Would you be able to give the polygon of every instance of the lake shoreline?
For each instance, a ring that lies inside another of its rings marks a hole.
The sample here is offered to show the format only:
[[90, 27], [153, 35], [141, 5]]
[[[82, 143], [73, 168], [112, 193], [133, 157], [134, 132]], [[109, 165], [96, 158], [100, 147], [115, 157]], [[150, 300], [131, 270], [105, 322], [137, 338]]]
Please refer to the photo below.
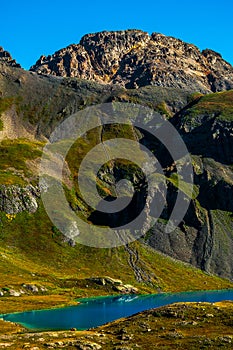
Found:
[[[4, 315], [11, 314], [15, 314], [24, 312], [37, 311], [51, 310], [56, 309], [61, 309], [65, 308], [69, 306], [76, 306], [87, 300], [90, 301], [94, 299], [98, 299], [116, 297], [122, 296], [123, 294], [118, 293], [118, 294], [101, 295], [86, 297], [77, 297], [79, 298], [71, 297], [67, 297], [65, 300], [63, 297], [62, 301], [63, 301], [62, 305], [57, 304], [46, 307], [43, 306], [45, 305], [38, 305], [38, 308], [34, 309], [29, 308], [23, 309], [19, 311], [7, 312], [1, 312], [1, 302], [0, 305], [0, 320]], [[210, 289], [190, 290], [178, 292], [177, 291], [173, 292], [169, 292], [147, 293], [127, 294], [130, 295], [141, 296], [160, 295], [179, 294], [183, 293], [204, 292], [211, 292], [226, 291], [233, 290], [233, 288], [225, 288], [221, 289]], [[1, 297], [0, 301], [5, 302], [9, 301], [9, 297]], [[32, 296], [32, 298], [39, 298], [44, 296]], [[52, 300], [53, 295], [48, 295]], [[10, 299], [12, 300], [12, 296]]]
[[[76, 299], [73, 305], [43, 309], [32, 310], [23, 312], [18, 312], [3, 314], [0, 315], [0, 319], [11, 321], [26, 329], [29, 332], [58, 331], [67, 330], [72, 328], [76, 328], [80, 330], [86, 330], [90, 328], [95, 328], [123, 317], [128, 317], [147, 310], [180, 302], [184, 303], [195, 302], [216, 302], [224, 300], [233, 300], [233, 289], [222, 289], [224, 290], [196, 291], [191, 291], [176, 293], [137, 294], [125, 295], [118, 295], [101, 296], [86, 298], [80, 298]], [[84, 313], [81, 317], [82, 322], [84, 322], [85, 314], [95, 314], [96, 306], [98, 309], [99, 319], [93, 321], [82, 326], [70, 323], [70, 324], [66, 326], [62, 323], [62, 326], [47, 326], [47, 328], [40, 328], [39, 326], [33, 326], [27, 321], [20, 321], [19, 318], [24, 317], [29, 318], [33, 316], [33, 322], [35, 322], [35, 317], [42, 318], [44, 327], [47, 319], [52, 319], [56, 320], [61, 318], [60, 323], [71, 318], [67, 316], [67, 312], [74, 314], [78, 309], [78, 313], [75, 317], [77, 323], [78, 321], [77, 317], [84, 311]], [[129, 309], [126, 313], [125, 309], [133, 304], [136, 304], [135, 309]], [[103, 315], [103, 311], [109, 313], [107, 318], [101, 318], [101, 312]], [[117, 311], [113, 308], [114, 303], [116, 303]], [[45, 321], [42, 317], [46, 314]], [[102, 303], [104, 306], [104, 310], [102, 310]], [[123, 304], [130, 301], [130, 304]], [[143, 302], [146, 306], [141, 306]], [[225, 298], [226, 295], [230, 297]], [[121, 314], [119, 308], [121, 307]]]
[[207, 344], [213, 345], [212, 349], [218, 349], [220, 346], [225, 349], [231, 349], [233, 338], [232, 327], [227, 325], [233, 313], [233, 302], [229, 302], [205, 303], [179, 303], [141, 312], [130, 317], [120, 319], [97, 328], [84, 331], [64, 331], [32, 332], [22, 332], [19, 328], [17, 332], [0, 336], [0, 345], [13, 350], [17, 348], [36, 347], [40, 349], [55, 348], [59, 347], [67, 349], [83, 348], [111, 350], [116, 347], [119, 347], [119, 342], [124, 343], [124, 347], [130, 348], [133, 339], [134, 344], [138, 344], [139, 349], [152, 349], [161, 346], [161, 340], [163, 345], [170, 349], [176, 349], [178, 345], [182, 348], [193, 348], [197, 349]]

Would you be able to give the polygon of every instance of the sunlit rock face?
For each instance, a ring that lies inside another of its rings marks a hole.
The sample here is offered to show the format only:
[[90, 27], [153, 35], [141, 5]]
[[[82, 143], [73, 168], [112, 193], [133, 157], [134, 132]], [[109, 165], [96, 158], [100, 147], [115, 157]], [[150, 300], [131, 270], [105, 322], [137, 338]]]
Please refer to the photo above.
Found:
[[0, 46], [0, 63], [4, 63], [12, 67], [16, 67], [19, 68], [21, 67], [20, 64], [17, 63], [16, 60], [11, 57], [10, 53], [4, 50], [3, 47]]
[[81, 40], [79, 44], [73, 44], [56, 52], [52, 55], [47, 56], [41, 56], [39, 60], [30, 69], [40, 74], [49, 74], [66, 77], [76, 77], [104, 83], [108, 83], [119, 84], [128, 88], [135, 88], [150, 85], [179, 88], [203, 92], [228, 90], [233, 88], [233, 67], [228, 63], [222, 59], [221, 55], [211, 50], [207, 49], [202, 52], [195, 46], [175, 38], [166, 36], [155, 32], [151, 36], [147, 33], [139, 30], [124, 30], [126, 31], [108, 32], [106, 31], [98, 33], [85, 35]]

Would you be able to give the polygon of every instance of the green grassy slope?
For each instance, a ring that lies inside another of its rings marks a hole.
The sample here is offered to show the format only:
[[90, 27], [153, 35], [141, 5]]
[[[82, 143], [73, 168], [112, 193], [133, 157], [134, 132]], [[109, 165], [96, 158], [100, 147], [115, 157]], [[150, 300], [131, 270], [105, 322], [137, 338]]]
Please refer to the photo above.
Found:
[[193, 106], [188, 109], [188, 114], [191, 118], [195, 118], [201, 115], [205, 115], [211, 117], [215, 116], [216, 119], [219, 120], [230, 122], [233, 120], [233, 89], [228, 91], [220, 92], [201, 96], [197, 95], [194, 100]]
[[[129, 252], [123, 247], [111, 249], [100, 249], [87, 247], [77, 244], [72, 248], [50, 221], [41, 203], [38, 199], [39, 209], [33, 214], [24, 212], [13, 215], [9, 215], [4, 212], [0, 212], [0, 289], [8, 292], [0, 300], [0, 312], [30, 309], [51, 305], [70, 302], [70, 298], [76, 297], [116, 293], [112, 287], [98, 285], [89, 278], [108, 275], [113, 278], [120, 278], [123, 282], [136, 286], [140, 292], [175, 291], [227, 288], [233, 287], [231, 282], [204, 273], [194, 268], [160, 254], [139, 242], [132, 243], [129, 248], [138, 252], [139, 257], [138, 266], [152, 278], [141, 283], [136, 280], [134, 272], [129, 263]], [[138, 103], [150, 106], [169, 116], [176, 110], [185, 105], [189, 98], [189, 93], [172, 89], [161, 89], [153, 87], [148, 87], [137, 90], [128, 90], [118, 87], [113, 89], [109, 86], [102, 85], [75, 79], [62, 79], [50, 77], [40, 77], [35, 74], [18, 69], [12, 69], [8, 67], [7, 72], [0, 80], [0, 89], [2, 93], [0, 112], [3, 114], [13, 108], [19, 120], [32, 136], [31, 140], [26, 139], [2, 140], [0, 146], [0, 185], [10, 186], [14, 184], [21, 186], [31, 183], [36, 186], [38, 179], [37, 175], [38, 164], [45, 139], [57, 123], [72, 113], [82, 109], [89, 105], [101, 102], [118, 101]], [[74, 145], [67, 158], [74, 180], [79, 161], [91, 147], [94, 138], [91, 134]], [[32, 283], [46, 287], [48, 291], [35, 295], [29, 294], [28, 298], [23, 296], [17, 297], [17, 303], [12, 301], [15, 297], [9, 297], [8, 291], [12, 288], [18, 292], [24, 283]], [[78, 187], [74, 192], [67, 194], [71, 204], [75, 205], [78, 198]], [[126, 128], [122, 133], [117, 131], [118, 135], [131, 138], [134, 133]], [[106, 189], [103, 183], [99, 182], [99, 189], [107, 194], [111, 189]], [[105, 135], [106, 139], [112, 135], [106, 128]], [[74, 162], [73, 156], [75, 152], [78, 161]], [[45, 295], [51, 296], [46, 300]]]
[[90, 283], [90, 291], [82, 280], [99, 276], [108, 276], [121, 279], [125, 283], [134, 284], [141, 292], [174, 291], [179, 291], [203, 289], [215, 289], [233, 287], [229, 281], [207, 275], [199, 270], [165, 256], [138, 242], [132, 243], [131, 248], [138, 251], [141, 268], [151, 275], [151, 283], [138, 283], [135, 279], [134, 273], [128, 262], [129, 256], [124, 247], [108, 249], [101, 249], [84, 246], [78, 244], [74, 247], [69, 246], [57, 232], [45, 213], [42, 203], [36, 213], [32, 214], [24, 212], [10, 218], [5, 214], [1, 212], [1, 249], [0, 274], [1, 288], [10, 287], [19, 290], [23, 283], [35, 283], [47, 287], [49, 294], [66, 293], [66, 286], [73, 296], [84, 296], [100, 294], [105, 294], [112, 291], [105, 288], [100, 289], [97, 285]]

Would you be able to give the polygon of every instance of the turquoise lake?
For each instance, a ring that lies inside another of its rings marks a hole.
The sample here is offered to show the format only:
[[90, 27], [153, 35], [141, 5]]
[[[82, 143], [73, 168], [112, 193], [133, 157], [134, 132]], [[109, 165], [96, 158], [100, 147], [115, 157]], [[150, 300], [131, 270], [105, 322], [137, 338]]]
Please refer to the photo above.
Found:
[[0, 317], [8, 321], [19, 323], [31, 330], [41, 331], [50, 330], [67, 330], [73, 327], [82, 330], [102, 325], [108, 322], [124, 317], [129, 316], [141, 311], [166, 305], [177, 302], [215, 302], [225, 300], [233, 300], [233, 290], [224, 290], [220, 291], [203, 291], [176, 293], [165, 293], [149, 295], [135, 295], [113, 296], [84, 299], [79, 299], [80, 305], [55, 309], [34, 311], [2, 315]]

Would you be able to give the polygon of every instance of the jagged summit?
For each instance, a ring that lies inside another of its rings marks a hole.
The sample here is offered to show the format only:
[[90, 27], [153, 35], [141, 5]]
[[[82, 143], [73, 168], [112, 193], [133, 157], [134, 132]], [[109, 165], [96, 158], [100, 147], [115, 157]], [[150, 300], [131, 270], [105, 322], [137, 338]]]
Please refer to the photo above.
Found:
[[86, 35], [82, 37], [79, 44], [72, 44], [48, 56], [41, 56], [39, 60], [30, 69], [40, 74], [49, 74], [66, 77], [77, 77], [104, 83], [119, 84], [128, 88], [135, 88], [148, 85], [171, 87], [204, 92], [228, 90], [233, 88], [233, 67], [221, 57], [221, 55], [211, 50], [207, 49], [201, 52], [196, 46], [185, 42], [181, 40], [158, 33], [149, 34], [140, 30], [126, 30], [113, 32], [105, 31]]
[[11, 57], [10, 53], [4, 50], [3, 47], [0, 46], [0, 63], [4, 63], [12, 67], [14, 67], [21, 68], [20, 64], [17, 63], [16, 60]]

